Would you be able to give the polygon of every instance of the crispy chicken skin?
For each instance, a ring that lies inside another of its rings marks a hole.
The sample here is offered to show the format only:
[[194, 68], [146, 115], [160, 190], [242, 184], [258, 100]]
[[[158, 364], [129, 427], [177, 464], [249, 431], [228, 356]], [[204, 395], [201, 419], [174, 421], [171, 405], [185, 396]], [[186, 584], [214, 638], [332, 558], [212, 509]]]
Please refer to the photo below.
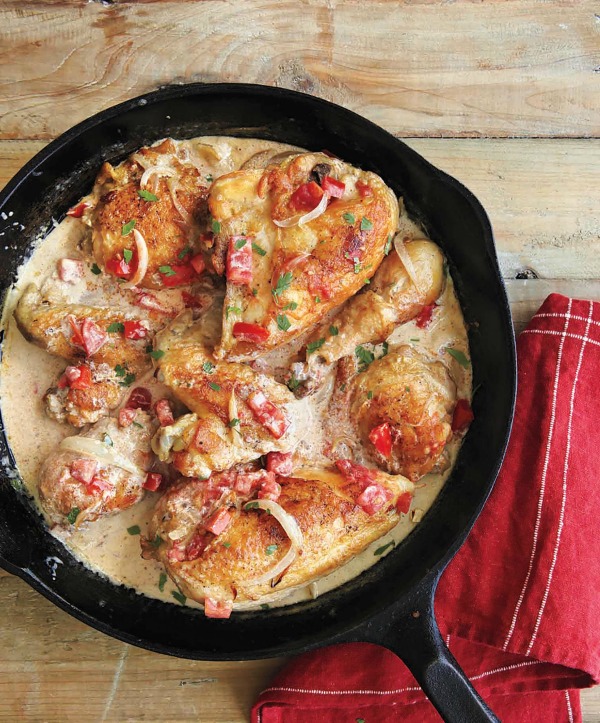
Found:
[[[429, 240], [419, 239], [407, 243], [405, 248], [412, 264], [418, 287], [408, 274], [404, 265], [393, 248], [377, 270], [367, 291], [356, 295], [329, 321], [315, 330], [307, 343], [307, 363], [294, 365], [293, 372], [296, 380], [305, 382], [297, 387], [296, 396], [303, 396], [316, 390], [324, 375], [338, 359], [353, 353], [358, 345], [369, 342], [376, 344], [384, 341], [396, 327], [416, 317], [424, 307], [433, 303], [441, 294], [444, 284], [444, 258], [438, 246]], [[311, 354], [310, 349], [320, 343], [318, 349]]]
[[[440, 458], [451, 435], [451, 419], [456, 400], [456, 388], [445, 366], [439, 361], [431, 362], [408, 347], [404, 347], [372, 362], [365, 371], [353, 375], [346, 388], [349, 412], [364, 446], [374, 458], [379, 466], [395, 474], [403, 474], [414, 482], [441, 463]], [[372, 431], [381, 425], [389, 425], [392, 441], [391, 453], [388, 457], [377, 450], [370, 438]], [[355, 360], [347, 356], [345, 368], [349, 365], [354, 369]], [[339, 374], [346, 373], [343, 367]]]
[[275, 579], [256, 584], [253, 580], [267, 573], [288, 552], [291, 542], [273, 515], [259, 509], [245, 509], [234, 492], [224, 492], [217, 505], [228, 508], [234, 519], [220, 535], [209, 534], [204, 548], [195, 559], [183, 559], [173, 549], [188, 550], [195, 535], [202, 534], [206, 518], [214, 509], [206, 507], [206, 501], [211, 484], [197, 480], [176, 485], [158, 501], [149, 530], [149, 539], [158, 535], [163, 541], [153, 554], [165, 564], [170, 576], [187, 596], [202, 603], [206, 598], [227, 603], [274, 599], [331, 572], [394, 527], [400, 517], [394, 506], [402, 495], [412, 495], [414, 485], [406, 479], [371, 470], [378, 483], [390, 492], [385, 508], [369, 516], [356, 502], [361, 492], [360, 485], [331, 470], [298, 470], [295, 477], [276, 477], [283, 490], [276, 503], [286, 512], [294, 517], [302, 534], [302, 547], [293, 563]]
[[[322, 319], [326, 313], [358, 291], [375, 272], [384, 257], [384, 250], [388, 237], [396, 231], [399, 211], [397, 198], [378, 176], [321, 154], [308, 153], [289, 157], [277, 166], [239, 171], [220, 177], [211, 187], [209, 202], [211, 216], [221, 224], [215, 243], [215, 269], [225, 268], [224, 256], [227, 242], [233, 236], [246, 236], [252, 244], [252, 280], [249, 284], [228, 283], [224, 311], [222, 341], [215, 351], [219, 358], [249, 359], [291, 340]], [[308, 182], [316, 167], [327, 167], [327, 175], [344, 185], [343, 197], [331, 199], [325, 212], [307, 223], [282, 228], [273, 223], [298, 216], [290, 200], [295, 189]], [[234, 328], [238, 321], [258, 325], [268, 332], [268, 338], [251, 342], [237, 334]], [[356, 188], [363, 188], [364, 197]]]
[[[143, 485], [146, 473], [150, 468], [153, 458], [150, 451], [150, 441], [156, 425], [146, 413], [139, 411], [136, 418], [137, 425], [121, 428], [114, 419], [103, 419], [88, 431], [72, 439], [87, 439], [98, 440], [108, 450], [114, 450], [140, 470], [136, 473], [87, 455], [64, 448], [60, 446], [46, 459], [40, 473], [39, 482], [40, 502], [52, 523], [65, 526], [70, 522], [76, 525], [118, 512], [131, 506], [141, 500], [144, 494]], [[66, 520], [74, 510], [76, 519]]]
[[97, 179], [93, 194], [98, 200], [86, 219], [91, 226], [94, 256], [101, 267], [111, 274], [111, 268], [106, 265], [112, 259], [122, 259], [126, 248], [133, 253], [133, 266], [137, 263], [134, 237], [131, 231], [123, 236], [123, 227], [134, 220], [136, 229], [145, 240], [148, 250], [148, 269], [139, 286], [156, 289], [189, 283], [192, 272], [183, 272], [183, 277], [179, 283], [175, 274], [165, 270], [166, 266], [178, 274], [180, 267], [187, 267], [191, 257], [200, 250], [197, 241], [199, 224], [206, 217], [206, 201], [209, 184], [200, 169], [204, 165], [208, 172], [210, 165], [210, 146], [200, 146], [196, 148], [168, 139], [155, 146], [143, 148], [117, 167], [105, 162]]
[[[153, 443], [153, 448], [163, 461], [172, 461], [175, 468], [185, 476], [207, 477], [214, 471], [227, 469], [235, 464], [249, 461], [269, 452], [290, 449], [290, 430], [286, 428], [282, 435], [276, 436], [259, 420], [248, 404], [249, 396], [261, 391], [268, 401], [275, 405], [283, 419], [288, 423], [293, 417], [287, 406], [294, 402], [294, 397], [285, 386], [241, 363], [218, 361], [213, 357], [209, 328], [215, 324], [210, 312], [188, 329], [189, 314], [183, 315], [167, 330], [158, 335], [157, 348], [164, 353], [158, 360], [159, 377], [192, 413], [179, 418], [174, 425], [160, 429]], [[215, 314], [220, 312], [215, 304]]]

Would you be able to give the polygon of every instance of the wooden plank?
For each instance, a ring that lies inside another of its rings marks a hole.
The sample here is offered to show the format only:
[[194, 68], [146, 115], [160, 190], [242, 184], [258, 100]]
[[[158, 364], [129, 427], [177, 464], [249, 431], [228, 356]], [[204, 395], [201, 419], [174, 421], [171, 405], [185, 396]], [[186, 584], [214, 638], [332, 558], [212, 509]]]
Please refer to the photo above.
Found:
[[600, 91], [596, 72], [600, 66], [599, 19], [597, 0], [532, 2], [517, 0], [477, 3], [467, 0], [452, 2], [377, 0], [372, 2], [317, 0], [250, 0], [242, 4], [211, 0], [201, 2], [112, 2], [11, 0], [0, 5], [0, 138], [52, 138], [76, 122], [113, 104], [168, 83], [233, 81], [254, 82], [305, 91], [343, 104], [401, 136], [600, 136]]
[[[513, 278], [524, 268], [532, 268], [542, 278], [584, 278], [600, 277], [600, 217], [598, 213], [598, 190], [600, 186], [600, 140], [462, 139], [411, 139], [407, 142], [434, 164], [458, 178], [478, 196], [489, 214], [494, 230], [504, 278]], [[4, 184], [45, 143], [38, 141], [0, 141], [0, 185]]]

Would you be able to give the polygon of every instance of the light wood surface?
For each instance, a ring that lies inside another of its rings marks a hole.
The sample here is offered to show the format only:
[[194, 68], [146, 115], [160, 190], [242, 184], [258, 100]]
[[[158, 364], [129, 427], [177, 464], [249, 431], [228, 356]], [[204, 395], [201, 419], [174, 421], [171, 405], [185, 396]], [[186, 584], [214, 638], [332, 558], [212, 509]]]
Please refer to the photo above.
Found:
[[[600, 12], [597, 0], [530, 2], [519, 0], [474, 1], [312, 0], [301, 2], [206, 0], [202, 2], [49, 0], [34, 2], [0, 1], [0, 186], [48, 141], [88, 115], [137, 94], [174, 82], [256, 82], [309, 92], [348, 106], [398, 135], [436, 165], [459, 179], [479, 197], [491, 217], [517, 330], [521, 329], [549, 292], [600, 299]], [[0, 572], [0, 721], [190, 721], [242, 723], [254, 699], [283, 662], [211, 663], [180, 660], [142, 651], [97, 633], [60, 611], [16, 578]], [[594, 690], [583, 692], [584, 721], [600, 722], [600, 693]], [[515, 276], [529, 268], [540, 278], [519, 281]]]

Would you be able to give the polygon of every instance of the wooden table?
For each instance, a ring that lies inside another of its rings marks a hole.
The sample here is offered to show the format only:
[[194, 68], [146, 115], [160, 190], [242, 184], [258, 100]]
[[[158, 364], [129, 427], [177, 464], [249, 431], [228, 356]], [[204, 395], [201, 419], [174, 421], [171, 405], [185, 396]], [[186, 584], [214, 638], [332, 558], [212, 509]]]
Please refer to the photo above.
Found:
[[[529, 2], [518, 0], [495, 1], [377, 0], [297, 0], [291, 2], [272, 0], [180, 2], [153, 0], [5, 0], [0, 2], [0, 183], [5, 183], [35, 152], [74, 123], [103, 108], [165, 84], [192, 81], [234, 81], [257, 82], [309, 92], [349, 107], [391, 131], [474, 191], [490, 214], [518, 330], [550, 291], [600, 299], [600, 9], [598, 0]], [[0, 720], [57, 721], [246, 721], [254, 697], [284, 661], [209, 663], [184, 661], [149, 653], [113, 640], [72, 619], [15, 578], [0, 571]], [[600, 693], [584, 693], [585, 721], [600, 721]], [[527, 270], [538, 278], [521, 280]]]

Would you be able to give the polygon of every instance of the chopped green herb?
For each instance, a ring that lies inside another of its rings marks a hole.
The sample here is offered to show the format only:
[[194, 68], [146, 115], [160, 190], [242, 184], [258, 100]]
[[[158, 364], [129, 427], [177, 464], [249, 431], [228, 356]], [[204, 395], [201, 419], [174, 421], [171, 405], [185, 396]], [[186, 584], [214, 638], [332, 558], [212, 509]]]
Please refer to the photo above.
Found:
[[203, 363], [202, 368], [205, 373], [210, 374], [214, 373], [215, 367], [211, 362], [208, 361]]
[[226, 307], [226, 319], [228, 319], [230, 313], [240, 313], [240, 315], [243, 311], [240, 307], [236, 306], [230, 306]]
[[252, 291], [253, 296], [255, 296], [255, 298], [258, 294], [258, 290], [257, 288], [253, 288]]
[[356, 718], [356, 723], [365, 723], [365, 719], [363, 718]]
[[233, 428], [240, 425], [240, 420], [237, 418], [233, 418], [228, 422], [228, 426], [232, 428]]
[[258, 501], [254, 501], [246, 504], [244, 507], [245, 510], [254, 509], [258, 509], [259, 507], [259, 503]]
[[271, 289], [271, 293], [276, 297], [288, 290], [290, 286], [293, 279], [293, 274], [290, 272], [286, 272], [279, 276], [275, 289]]
[[318, 339], [318, 340], [311, 342], [307, 345], [307, 355], [309, 355], [313, 353], [317, 350], [325, 343], [325, 339], [323, 338]]
[[235, 250], [239, 250], [245, 246], [247, 242], [247, 238], [239, 238], [234, 244]]
[[125, 236], [129, 234], [134, 228], [136, 224], [136, 220], [131, 220], [122, 226], [122, 236]]
[[149, 543], [152, 547], [157, 548], [163, 543], [163, 539], [157, 534], [154, 539], [155, 540], [148, 540]]
[[351, 213], [344, 213], [342, 217], [349, 224], [354, 224], [355, 222], [355, 216]]
[[211, 225], [212, 230], [214, 234], [219, 234], [221, 231], [221, 223], [218, 221], [213, 219]]
[[126, 375], [127, 371], [126, 366], [125, 366], [118, 364], [115, 367], [115, 372], [118, 377], [123, 377]]
[[192, 252], [192, 247], [188, 246], [178, 253], [178, 258], [181, 260], [185, 258], [185, 256], [186, 256]]
[[340, 391], [343, 392], [346, 390], [346, 385], [344, 382], [340, 387]]
[[145, 348], [145, 352], [149, 354], [153, 349], [153, 347], [152, 343], [148, 343]]
[[270, 545], [265, 548], [265, 552], [267, 555], [271, 555], [275, 553], [278, 549], [278, 545], [277, 544], [274, 544]]
[[150, 352], [149, 353], [152, 358], [156, 360], [157, 360], [163, 357], [165, 352], [163, 350], [157, 349], [159, 350], [154, 350]]
[[332, 336], [336, 336], [339, 334], [339, 330], [337, 326], [332, 325], [329, 327], [329, 331], [331, 335]]
[[123, 254], [124, 259], [126, 263], [128, 263], [132, 260], [133, 256], [133, 252], [129, 249], [124, 249]]
[[215, 383], [211, 382], [210, 381], [209, 386], [210, 388], [215, 391], [219, 391], [221, 390], [221, 386]]
[[389, 350], [389, 345], [387, 341], [384, 341], [382, 344], [382, 353], [380, 358], [382, 358], [386, 356], [388, 354]]
[[99, 266], [95, 263], [93, 263], [90, 268], [91, 268], [91, 272], [96, 275], [100, 275], [102, 272]]
[[296, 390], [300, 384], [300, 381], [293, 375], [287, 383], [288, 388], [292, 391]]
[[114, 322], [110, 324], [109, 324], [106, 330], [107, 330], [108, 333], [123, 333], [124, 331], [124, 324], [119, 322]]
[[359, 274], [362, 269], [362, 265], [357, 257], [353, 257], [354, 268], [354, 272], [355, 274]]
[[420, 338], [419, 338], [413, 337], [415, 338], [410, 338], [409, 341], [414, 342], [419, 342], [420, 340]]
[[407, 385], [404, 389], [404, 390], [406, 393], [410, 393], [410, 387], [408, 386]]
[[70, 511], [67, 516], [67, 519], [70, 524], [74, 524], [76, 520], [80, 513], [80, 509], [77, 507], [73, 507]]
[[375, 556], [379, 556], [383, 554], [384, 552], [390, 548], [395, 546], [395, 541], [391, 540], [393, 541], [388, 542], [387, 544], [383, 545], [375, 550], [374, 553]]
[[390, 253], [392, 247], [393, 239], [393, 234], [390, 234], [387, 239], [386, 242], [384, 249], [384, 252], [386, 256]]
[[138, 189], [138, 196], [144, 200], [150, 202], [154, 202], [158, 201], [158, 196], [144, 189], [140, 189], [139, 191]]
[[363, 283], [366, 285], [371, 284], [370, 279], [366, 278], [368, 279], [365, 279]]
[[321, 300], [319, 296], [315, 296], [314, 299], [315, 303], [321, 303]]
[[138, 535], [142, 532], [139, 525], [134, 525], [132, 526], [127, 528], [127, 531], [129, 535]]
[[230, 548], [231, 547], [231, 543], [229, 542], [224, 542], [223, 541], [222, 546], [226, 548]]
[[181, 605], [185, 605], [187, 599], [185, 595], [179, 591], [174, 590], [171, 594]]
[[165, 573], [161, 573], [159, 577], [158, 587], [161, 592], [165, 591], [164, 590], [164, 587], [168, 579], [166, 574]]
[[103, 443], [106, 445], [111, 447], [114, 446], [113, 440], [112, 439], [108, 434], [104, 434], [103, 439]]
[[264, 603], [260, 605], [261, 609], [265, 610], [269, 610], [270, 609], [270, 605], [266, 603]]
[[285, 332], [289, 330], [291, 326], [291, 323], [288, 318], [285, 314], [279, 314], [276, 318], [277, 325], [279, 329]]
[[127, 373], [119, 384], [121, 386], [129, 386], [135, 381], [136, 377], [137, 376], [133, 373]]
[[450, 347], [446, 347], [446, 352], [450, 354], [463, 368], [468, 368], [470, 365], [470, 361], [462, 351]]
[[363, 371], [373, 362], [375, 358], [373, 352], [366, 349], [362, 346], [357, 346], [355, 350], [355, 354], [359, 360], [359, 370]]
[[134, 421], [133, 424], [135, 426], [141, 429], [145, 428], [143, 426], [143, 425], [138, 422]]
[[297, 302], [293, 301], [285, 305], [283, 308], [284, 312], [286, 310], [295, 310], [298, 306]]
[[214, 180], [212, 175], [210, 174], [209, 174], [205, 176], [206, 181], [210, 183], [214, 182], [212, 181]]
[[252, 242], [252, 249], [261, 256], [265, 256], [267, 251], [260, 246], [254, 242]]
[[371, 400], [373, 397], [373, 393], [370, 389], [367, 394], [367, 399]]
[[164, 265], [159, 267], [159, 272], [164, 275], [168, 277], [175, 276], [176, 272], [172, 269], [170, 265]]
[[371, 221], [367, 218], [363, 217], [361, 221], [360, 227], [361, 231], [367, 231], [372, 229], [373, 225]]

